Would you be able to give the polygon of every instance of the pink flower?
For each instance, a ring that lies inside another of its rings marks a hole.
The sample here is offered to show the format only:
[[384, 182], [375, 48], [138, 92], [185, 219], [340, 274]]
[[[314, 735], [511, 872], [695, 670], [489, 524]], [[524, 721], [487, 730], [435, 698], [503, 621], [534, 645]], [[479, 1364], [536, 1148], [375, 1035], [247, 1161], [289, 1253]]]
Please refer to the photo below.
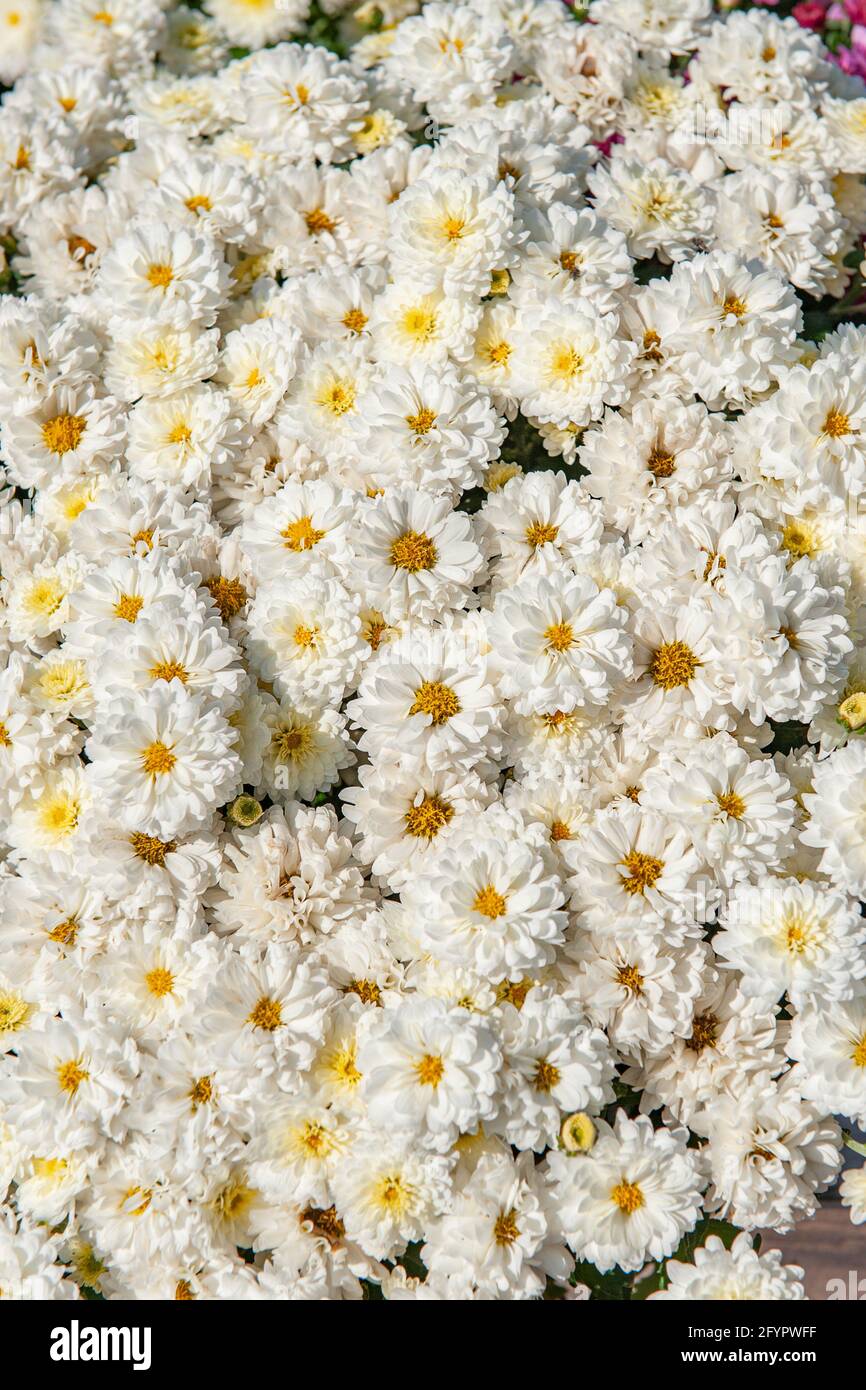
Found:
[[819, 0], [803, 0], [792, 9], [792, 14], [800, 26], [819, 31], [823, 28], [826, 16], [827, 4]]
[[847, 16], [854, 25], [861, 26], [866, 25], [866, 0], [844, 0], [844, 8]]

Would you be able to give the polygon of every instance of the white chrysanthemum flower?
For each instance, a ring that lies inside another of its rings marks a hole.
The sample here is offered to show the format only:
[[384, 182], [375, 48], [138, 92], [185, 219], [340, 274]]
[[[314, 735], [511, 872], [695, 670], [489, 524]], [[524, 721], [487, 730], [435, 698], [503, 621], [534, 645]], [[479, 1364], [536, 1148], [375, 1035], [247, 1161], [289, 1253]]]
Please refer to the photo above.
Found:
[[216, 708], [184, 688], [182, 683], [158, 680], [146, 691], [111, 700], [86, 746], [90, 760], [89, 783], [106, 808], [127, 828], [165, 837], [204, 823], [216, 807], [229, 799], [239, 783], [240, 762], [233, 748], [230, 727]]
[[108, 310], [126, 319], [154, 319], [167, 326], [183, 330], [193, 325], [211, 326], [226, 296], [228, 272], [216, 244], [208, 237], [166, 223], [140, 223], [119, 239], [105, 256], [100, 267], [97, 291]]
[[715, 202], [710, 192], [687, 172], [660, 158], [641, 163], [625, 154], [616, 154], [608, 165], [590, 171], [588, 181], [598, 212], [610, 226], [624, 235], [629, 254], [640, 260], [655, 255], [664, 263], [677, 262], [693, 254], [695, 247], [710, 240], [714, 227]]
[[549, 577], [525, 578], [511, 588], [499, 591], [488, 627], [492, 666], [501, 673], [502, 693], [514, 698], [514, 706], [522, 714], [540, 706], [568, 709], [581, 704], [606, 704], [612, 692], [630, 671], [630, 640], [625, 631], [626, 613], [610, 589], [599, 589], [588, 576], [554, 572]]
[[714, 23], [700, 45], [700, 56], [690, 70], [709, 83], [724, 88], [728, 100], [766, 105], [781, 102], [803, 105], [810, 103], [810, 88], [820, 90], [827, 80], [827, 70], [819, 37], [790, 17], [781, 19], [758, 8], [725, 16]]
[[450, 357], [462, 361], [469, 355], [480, 312], [464, 295], [444, 294], [440, 291], [420, 291], [414, 280], [408, 277], [389, 284], [375, 300], [369, 318], [369, 331], [372, 335], [378, 360], [404, 364], [416, 361], [440, 365]]
[[694, 1253], [694, 1263], [669, 1260], [664, 1267], [669, 1281], [666, 1288], [650, 1295], [653, 1300], [699, 1301], [704, 1300], [796, 1301], [806, 1299], [803, 1283], [804, 1270], [797, 1265], [782, 1265], [783, 1253], [775, 1249], [759, 1255], [749, 1235], [742, 1231], [728, 1251], [719, 1236], [711, 1235]]
[[667, 340], [668, 349], [676, 355], [678, 371], [692, 383], [691, 387], [713, 410], [728, 405], [740, 406], [769, 389], [797, 359], [796, 337], [802, 326], [802, 312], [793, 288], [776, 270], [767, 270], [757, 261], [744, 260], [729, 252], [716, 252], [676, 264], [670, 279], [657, 290], [658, 298], [673, 316], [676, 324]]
[[[365, 87], [351, 67], [320, 45], [281, 44], [255, 53], [240, 72], [237, 93], [238, 114], [245, 124], [240, 129], [264, 148], [293, 162], [316, 160], [324, 164], [338, 164], [356, 154], [353, 137], [362, 127], [367, 108]], [[305, 0], [293, 0], [289, 8], [279, 13], [280, 25], [292, 29], [306, 10]], [[213, 0], [213, 4], [240, 6], [247, 12], [250, 0]], [[276, 0], [262, 0], [273, 23]]]
[[436, 1289], [444, 1288], [444, 1297], [467, 1299], [533, 1299], [542, 1295], [548, 1277], [566, 1279], [571, 1261], [556, 1234], [549, 1190], [544, 1176], [525, 1152], [515, 1160], [505, 1151], [482, 1152], [470, 1176], [456, 1194], [451, 1211], [429, 1225], [421, 1255], [429, 1271], [429, 1284]]
[[332, 1189], [347, 1235], [377, 1259], [386, 1259], [405, 1249], [407, 1242], [422, 1239], [432, 1220], [447, 1209], [450, 1197], [449, 1160], [443, 1156], [419, 1150], [415, 1145], [405, 1145], [378, 1130], [361, 1136], [333, 1176]]
[[507, 589], [525, 577], [554, 575], [575, 570], [597, 550], [603, 534], [603, 524], [598, 505], [587, 501], [577, 480], [568, 480], [564, 473], [544, 470], [512, 478], [490, 495], [479, 513], [479, 521], [492, 554], [492, 590]]
[[499, 1022], [505, 1070], [500, 1107], [493, 1128], [515, 1147], [540, 1151], [556, 1143], [563, 1113], [581, 1111], [595, 1114], [612, 1098], [613, 1058], [607, 1039], [600, 1029], [589, 1025], [578, 1010], [548, 987], [530, 988], [519, 1010], [509, 1002], [500, 1006]]
[[709, 906], [696, 891], [695, 878], [700, 862], [689, 833], [670, 819], [627, 802], [600, 815], [582, 837], [580, 860], [571, 882], [573, 889], [572, 908], [585, 914], [595, 930], [602, 932], [621, 930], [624, 923], [637, 931], [669, 933], [681, 939], [684, 928], [694, 921], [696, 911]]
[[866, 929], [857, 904], [846, 894], [823, 884], [764, 876], [754, 883], [737, 884], [720, 915], [721, 929], [713, 939], [714, 950], [723, 962], [743, 972], [741, 984], [743, 991], [769, 1005], [786, 992], [794, 1006], [832, 1005], [861, 992], [866, 966], [862, 948], [866, 940]]
[[848, 1116], [861, 1127], [866, 1123], [866, 997], [860, 991], [854, 999], [844, 1002], [821, 1003], [817, 1008], [805, 1007], [794, 1016], [788, 1048], [790, 1056], [799, 1062], [797, 1073], [804, 1096], [836, 1113]]
[[842, 1206], [850, 1209], [850, 1216], [853, 1224], [859, 1225], [866, 1221], [866, 1165], [846, 1171], [842, 1178], [839, 1189]]
[[504, 183], [451, 168], [433, 168], [406, 189], [394, 206], [391, 223], [391, 256], [418, 288], [427, 291], [441, 290], [447, 294], [481, 296], [489, 291], [493, 271], [510, 269], [515, 260], [519, 234], [515, 220], [514, 196]]
[[539, 213], [530, 219], [531, 238], [513, 272], [508, 298], [520, 308], [526, 309], [552, 292], [563, 302], [570, 303], [585, 298], [601, 313], [617, 308], [619, 292], [630, 282], [632, 265], [624, 235], [591, 208], [574, 209], [562, 202], [553, 202], [544, 214]]
[[265, 320], [259, 323], [246, 324], [226, 335], [216, 379], [224, 386], [236, 412], [256, 428], [260, 428], [270, 420], [283, 397], [294, 375], [298, 353], [298, 338], [279, 320]]
[[704, 1152], [711, 1183], [706, 1199], [706, 1210], [749, 1230], [765, 1226], [783, 1234], [798, 1220], [812, 1216], [817, 1208], [817, 1196], [835, 1180], [840, 1166], [841, 1136], [837, 1123], [827, 1115], [823, 1104], [817, 1106], [801, 1097], [796, 1067], [775, 1083], [765, 1074], [716, 1097], [692, 1123], [692, 1129], [709, 1140]]
[[416, 770], [396, 764], [378, 763], [358, 768], [358, 784], [344, 788], [340, 794], [344, 816], [355, 825], [357, 837], [354, 852], [361, 862], [371, 866], [373, 874], [396, 892], [424, 872], [425, 864], [435, 851], [437, 840], [446, 827], [470, 826], [478, 812], [491, 802], [493, 790], [474, 773], [448, 767], [433, 772], [420, 767]]
[[257, 579], [263, 583], [274, 583], [290, 576], [297, 578], [305, 572], [349, 574], [352, 565], [350, 536], [355, 513], [356, 499], [345, 489], [325, 480], [301, 481], [289, 480], [274, 494], [264, 499], [250, 514], [239, 531], [238, 541]]
[[107, 388], [123, 402], [133, 402], [142, 397], [166, 397], [185, 391], [216, 374], [218, 333], [216, 329], [202, 330], [197, 327], [181, 330], [143, 321], [114, 318], [110, 321], [111, 339], [105, 362], [105, 380]]
[[696, 1155], [686, 1147], [687, 1132], [680, 1128], [654, 1129], [647, 1116], [632, 1120], [619, 1110], [613, 1128], [598, 1120], [599, 1137], [589, 1156], [573, 1158], [555, 1150], [547, 1157], [558, 1211], [568, 1243], [579, 1258], [589, 1260], [604, 1272], [617, 1265], [626, 1270], [639, 1270], [648, 1259], [660, 1259], [674, 1252], [684, 1234], [694, 1226], [701, 1208], [702, 1181]]
[[619, 530], [627, 531], [633, 543], [655, 535], [662, 523], [676, 515], [676, 509], [704, 497], [709, 489], [720, 489], [732, 476], [727, 437], [718, 417], [709, 413], [699, 402], [689, 405], [664, 397], [637, 400], [629, 414], [607, 410], [600, 425], [584, 434], [578, 453], [586, 474], [580, 485], [603, 504], [605, 521]]
[[543, 423], [555, 425], [562, 429], [584, 426], [601, 415], [604, 404], [620, 405], [626, 397], [626, 382], [634, 353], [634, 346], [617, 336], [616, 321], [611, 315], [599, 315], [585, 299], [566, 304], [551, 296], [538, 304], [528, 323], [516, 332], [513, 371], [514, 389], [524, 413]]
[[268, 795], [278, 804], [296, 797], [308, 800], [331, 787], [342, 770], [352, 765], [354, 757], [347, 730], [347, 717], [338, 710], [321, 705], [312, 699], [296, 703], [285, 700], [280, 703], [265, 694], [263, 707], [258, 711], [256, 735], [262, 739], [257, 768], [245, 767], [245, 781], [253, 785], [257, 795]]
[[221, 933], [236, 933], [238, 942], [298, 939], [304, 944], [314, 944], [319, 936], [335, 930], [340, 923], [369, 911], [374, 901], [358, 867], [351, 862], [351, 842], [338, 832], [336, 819], [330, 807], [307, 808], [294, 801], [284, 808], [272, 806], [260, 820], [248, 828], [237, 828], [223, 847], [224, 861], [219, 880], [220, 892], [213, 897], [214, 924]]
[[668, 1047], [674, 1038], [687, 1036], [692, 1025], [693, 1004], [703, 987], [707, 969], [707, 953], [700, 943], [691, 941], [682, 946], [669, 946], [637, 930], [613, 933], [602, 932], [580, 935], [565, 950], [573, 965], [568, 973], [568, 988], [592, 1021], [605, 1029], [618, 1051], [632, 1057], [642, 1048], [652, 1055]]
[[377, 1128], [411, 1136], [423, 1147], [445, 1152], [462, 1132], [472, 1132], [480, 1121], [491, 1119], [495, 1111], [501, 1056], [494, 1032], [466, 1009], [449, 1009], [442, 1000], [417, 999], [382, 1012], [359, 1048], [358, 1064], [364, 1078], [362, 1085], [369, 1119]]
[[427, 493], [404, 485], [371, 500], [357, 515], [352, 535], [352, 571], [363, 590], [365, 601], [394, 622], [407, 617], [430, 620], [445, 612], [463, 607], [471, 597], [471, 590], [483, 578], [484, 558], [475, 540], [471, 520], [453, 509], [448, 499], [432, 497]]
[[130, 473], [141, 480], [180, 486], [202, 493], [207, 489], [211, 467], [230, 465], [249, 442], [249, 436], [232, 413], [232, 403], [227, 395], [208, 385], [198, 385], [175, 395], [146, 398], [133, 407], [128, 418], [128, 441], [126, 455]]
[[432, 955], [457, 964], [466, 964], [495, 983], [505, 979], [518, 979], [551, 963], [565, 932], [564, 887], [550, 847], [541, 837], [523, 830], [514, 819], [495, 806], [473, 827], [465, 826], [443, 837], [435, 855], [425, 865], [424, 873], [403, 888], [403, 903], [418, 916], [423, 945]]
[[90, 384], [75, 385], [53, 385], [38, 401], [26, 402], [4, 420], [2, 453], [11, 478], [20, 486], [27, 488], [56, 485], [59, 477], [70, 480], [85, 472], [104, 468], [120, 455], [125, 440], [125, 419], [112, 397], [98, 397]]
[[364, 652], [358, 601], [339, 581], [314, 571], [286, 586], [277, 580], [262, 586], [250, 606], [248, 654], [251, 665], [265, 680], [272, 681], [279, 698], [327, 703], [338, 701], [355, 684]]

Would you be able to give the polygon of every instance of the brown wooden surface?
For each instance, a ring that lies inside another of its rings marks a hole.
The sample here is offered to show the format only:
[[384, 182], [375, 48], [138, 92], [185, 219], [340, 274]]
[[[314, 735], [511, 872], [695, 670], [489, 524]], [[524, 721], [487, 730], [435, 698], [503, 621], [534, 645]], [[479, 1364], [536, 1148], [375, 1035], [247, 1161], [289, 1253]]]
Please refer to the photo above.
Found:
[[827, 1300], [827, 1283], [832, 1279], [842, 1279], [849, 1286], [849, 1271], [857, 1271], [857, 1279], [864, 1281], [858, 1297], [866, 1302], [866, 1224], [853, 1226], [848, 1209], [834, 1203], [821, 1208], [814, 1219], [800, 1224], [788, 1236], [779, 1236], [772, 1232], [762, 1232], [762, 1252], [772, 1249], [782, 1249], [784, 1262], [800, 1265], [805, 1271], [806, 1292], [810, 1299]]

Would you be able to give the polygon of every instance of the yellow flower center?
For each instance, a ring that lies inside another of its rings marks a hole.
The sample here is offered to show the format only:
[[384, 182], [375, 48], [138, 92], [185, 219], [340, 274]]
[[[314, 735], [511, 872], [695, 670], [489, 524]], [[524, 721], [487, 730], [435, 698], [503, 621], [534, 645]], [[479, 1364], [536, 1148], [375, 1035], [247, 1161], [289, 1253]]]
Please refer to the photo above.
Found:
[[293, 639], [296, 645], [301, 648], [307, 650], [315, 647], [322, 631], [318, 625], [308, 626], [304, 624], [298, 624], [295, 628], [293, 634]]
[[859, 1040], [853, 1050], [851, 1056], [856, 1067], [861, 1068], [866, 1068], [866, 1033]]
[[683, 641], [674, 641], [660, 645], [653, 653], [649, 667], [650, 674], [655, 682], [665, 690], [671, 690], [689, 684], [701, 662]]
[[575, 643], [573, 629], [570, 623], [564, 621], [548, 625], [543, 635], [547, 644], [547, 650], [559, 653], [569, 650]]
[[417, 437], [428, 433], [435, 423], [436, 419], [436, 414], [431, 410], [425, 407], [421, 407], [417, 413], [406, 417], [406, 421]]
[[258, 1028], [271, 1033], [283, 1025], [281, 1002], [263, 995], [256, 1003], [248, 1016], [246, 1020], [253, 1028]]
[[664, 866], [663, 861], [634, 849], [619, 862], [628, 872], [628, 877], [622, 879], [622, 888], [631, 895], [642, 895], [647, 887], [653, 887], [663, 872]]
[[866, 692], [855, 692], [842, 701], [838, 708], [838, 718], [852, 730], [860, 729], [866, 722]]
[[746, 810], [746, 802], [735, 792], [729, 789], [727, 792], [717, 795], [716, 800], [720, 811], [732, 819], [738, 820], [742, 818]]
[[416, 573], [422, 570], [430, 570], [435, 566], [438, 557], [435, 543], [424, 533], [419, 533], [410, 529], [392, 542], [390, 549], [390, 558], [391, 564], [410, 573]]
[[307, 228], [311, 235], [317, 236], [323, 233], [333, 233], [338, 223], [321, 206], [304, 213], [304, 218]]
[[441, 1056], [426, 1053], [415, 1065], [415, 1069], [419, 1082], [423, 1085], [429, 1086], [435, 1090], [438, 1086], [444, 1074], [444, 1064]]
[[379, 985], [374, 981], [366, 979], [353, 979], [344, 992], [353, 993], [364, 1003], [371, 1005], [379, 1005], [381, 1001], [381, 990]]
[[550, 357], [550, 373], [554, 378], [569, 381], [581, 373], [584, 359], [581, 354], [577, 352], [575, 348], [569, 345], [561, 345], [552, 349]]
[[407, 834], [430, 841], [449, 823], [453, 816], [453, 808], [444, 800], [436, 794], [429, 795], [425, 794], [421, 802], [411, 807], [404, 817]]
[[724, 300], [721, 307], [723, 318], [731, 315], [739, 319], [743, 317], [747, 311], [747, 305], [745, 301], [733, 294], [728, 294]]
[[207, 195], [201, 194], [191, 196], [191, 197], [185, 200], [185, 205], [187, 209], [196, 214], [202, 211], [209, 211], [213, 208], [211, 200]]
[[835, 408], [831, 408], [828, 412], [822, 426], [822, 433], [832, 438], [839, 438], [851, 433], [850, 419], [847, 414]]
[[504, 915], [506, 911], [506, 897], [499, 893], [492, 884], [488, 883], [477, 892], [472, 904], [473, 910], [491, 920], [495, 920]]
[[152, 288], [159, 289], [166, 289], [172, 282], [174, 278], [173, 268], [170, 264], [160, 263], [152, 263], [147, 269], [145, 277]]
[[334, 381], [325, 387], [316, 398], [316, 403], [335, 416], [340, 417], [353, 410], [355, 403], [355, 391], [354, 384], [350, 382]]
[[661, 445], [656, 444], [652, 449], [647, 459], [647, 468], [652, 473], [653, 477], [657, 479], [670, 477], [676, 469], [675, 455], [668, 453]]
[[23, 1027], [33, 1013], [33, 1007], [20, 995], [12, 991], [0, 990], [0, 1035], [17, 1031]]
[[365, 327], [368, 321], [368, 317], [360, 308], [353, 308], [346, 313], [343, 317], [342, 322], [345, 328], [351, 332], [357, 334], [361, 333]]
[[173, 992], [174, 980], [173, 974], [165, 968], [157, 967], [145, 974], [145, 982], [150, 993], [157, 997], [163, 997]]
[[464, 219], [454, 215], [449, 215], [444, 218], [441, 227], [443, 238], [448, 242], [453, 244], [461, 239], [466, 228], [466, 223]]
[[81, 1058], [59, 1064], [56, 1069], [56, 1073], [60, 1090], [66, 1094], [74, 1096], [82, 1083], [89, 1078], [89, 1073], [81, 1064]]
[[533, 1084], [535, 1089], [543, 1093], [550, 1093], [558, 1084], [561, 1078], [561, 1074], [558, 1068], [543, 1059], [538, 1059], [533, 1076]]
[[146, 746], [141, 755], [141, 763], [143, 771], [149, 776], [154, 777], [167, 774], [174, 768], [177, 760], [175, 754], [162, 742], [157, 740]]
[[193, 1084], [189, 1093], [189, 1099], [194, 1110], [205, 1104], [209, 1104], [213, 1098], [213, 1085], [211, 1076], [206, 1075], [198, 1078]]
[[65, 413], [61, 413], [44, 423], [41, 432], [44, 445], [49, 452], [62, 455], [77, 449], [85, 432], [87, 422], [84, 417]]
[[151, 680], [161, 679], [167, 682], [177, 679], [183, 684], [188, 683], [189, 674], [185, 667], [177, 661], [171, 660], [160, 662], [151, 667], [149, 673]]
[[702, 1053], [706, 1047], [715, 1047], [720, 1025], [718, 1017], [710, 1011], [694, 1016], [692, 1033], [685, 1045], [687, 1049], [698, 1054]]
[[617, 970], [616, 977], [617, 982], [635, 996], [643, 994], [644, 977], [635, 966], [627, 964], [622, 966]]
[[556, 525], [539, 521], [534, 521], [526, 528], [525, 535], [526, 543], [531, 547], [536, 548], [556, 541], [559, 529]]
[[638, 1185], [623, 1179], [611, 1189], [610, 1197], [613, 1202], [622, 1212], [626, 1216], [632, 1215], [646, 1203], [641, 1189]]
[[312, 549], [325, 535], [326, 531], [315, 528], [309, 515], [304, 515], [287, 525], [285, 529], [280, 533], [284, 540], [284, 547], [296, 553]]
[[424, 681], [415, 693], [415, 699], [408, 712], [409, 716], [420, 714], [428, 716], [434, 726], [441, 726], [460, 712], [461, 706], [458, 698], [451, 688], [438, 681]]
[[498, 1246], [510, 1246], [519, 1238], [520, 1230], [516, 1221], [516, 1214], [513, 1208], [505, 1212], [500, 1212], [494, 1224], [494, 1240]]
[[152, 866], [164, 867], [166, 856], [175, 852], [177, 848], [177, 842], [173, 840], [163, 840], [145, 833], [136, 831], [131, 833], [128, 839], [135, 855], [144, 862]]

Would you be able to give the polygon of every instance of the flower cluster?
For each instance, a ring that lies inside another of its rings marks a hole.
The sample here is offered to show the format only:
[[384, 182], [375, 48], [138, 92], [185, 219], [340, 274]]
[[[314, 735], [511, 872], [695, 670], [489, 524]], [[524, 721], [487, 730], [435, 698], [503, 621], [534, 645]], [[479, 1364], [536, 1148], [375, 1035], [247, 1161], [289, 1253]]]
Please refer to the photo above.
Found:
[[[714, 14], [709, 0], [593, 0], [584, 16], [555, 0], [380, 0], [379, 6], [296, 0], [0, 0], [0, 284], [0, 649], [0, 1293], [17, 1298], [516, 1299], [587, 1296], [599, 1276], [657, 1298], [803, 1298], [802, 1271], [753, 1248], [752, 1232], [809, 1218], [842, 1165], [841, 1115], [866, 1125], [866, 515], [866, 329], [828, 326], [827, 309], [858, 295], [866, 209], [866, 89], [806, 26], [763, 9]], [[866, 1220], [866, 1177], [853, 1169], [842, 1188], [855, 1220]]]

